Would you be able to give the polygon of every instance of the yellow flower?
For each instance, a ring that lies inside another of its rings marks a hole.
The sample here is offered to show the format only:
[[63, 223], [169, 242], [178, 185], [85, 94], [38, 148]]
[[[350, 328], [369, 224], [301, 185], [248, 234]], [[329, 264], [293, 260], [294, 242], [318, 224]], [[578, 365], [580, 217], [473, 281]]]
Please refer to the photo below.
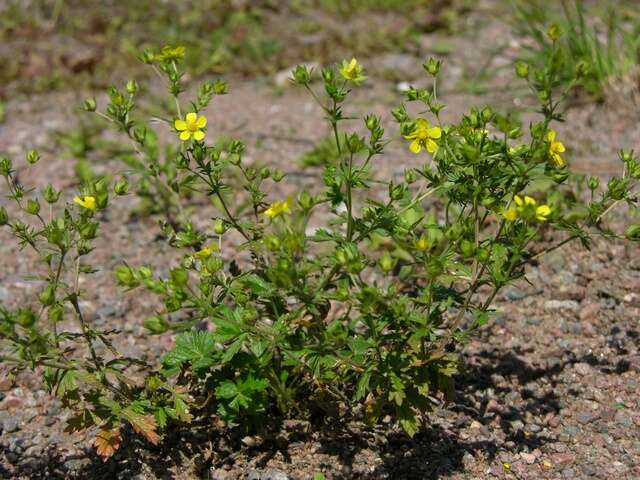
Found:
[[442, 133], [440, 127], [430, 127], [430, 126], [427, 120], [420, 118], [416, 120], [414, 130], [409, 134], [404, 136], [405, 138], [412, 141], [409, 148], [412, 152], [417, 154], [424, 148], [426, 148], [428, 152], [433, 153], [437, 151], [439, 145], [433, 140], [441, 138]]
[[550, 26], [547, 32], [548, 37], [553, 41], [557, 41], [562, 35], [562, 31], [560, 27], [556, 24], [555, 23], [551, 25]]
[[503, 212], [503, 217], [508, 221], [512, 221], [510, 222], [517, 220], [518, 216], [517, 208], [511, 207], [509, 208]]
[[549, 215], [551, 214], [551, 208], [547, 205], [541, 205], [536, 208], [536, 219], [539, 221], [543, 222], [547, 220]]
[[292, 198], [289, 198], [285, 201], [277, 201], [271, 204], [269, 208], [264, 212], [264, 215], [272, 219], [282, 215], [291, 213], [290, 207], [292, 202]]
[[174, 123], [175, 129], [180, 132], [179, 136], [182, 141], [186, 141], [192, 138], [197, 141], [202, 141], [205, 136], [203, 129], [207, 124], [207, 120], [205, 116], [198, 116], [195, 112], [191, 112], [186, 115], [184, 120], [180, 119], [176, 119]]
[[352, 58], [351, 61], [343, 60], [341, 67], [339, 71], [343, 78], [354, 83], [358, 84], [366, 79], [366, 76], [363, 75], [363, 67], [356, 58]]
[[415, 245], [416, 249], [420, 251], [425, 251], [429, 249], [430, 245], [430, 243], [428, 239], [425, 235], [422, 235], [417, 241], [416, 239]]
[[200, 250], [194, 253], [194, 256], [201, 259], [205, 259], [210, 257], [214, 252], [218, 251], [218, 245], [214, 243], [213, 243], [204, 247]]
[[521, 197], [517, 195], [514, 196], [514, 201], [518, 207], [529, 206], [535, 206], [537, 203], [535, 199], [529, 196], [525, 196], [524, 199]]
[[525, 217], [527, 214], [527, 212], [532, 212], [537, 220], [541, 222], [547, 221], [549, 216], [551, 213], [551, 208], [547, 205], [537, 205], [537, 201], [533, 198], [529, 196], [525, 196], [524, 199], [517, 195], [514, 196], [514, 201], [518, 207], [517, 213], [520, 217], [524, 213]]
[[509, 471], [511, 468], [511, 464], [507, 462], [503, 462], [502, 466], [505, 471]]
[[164, 46], [159, 53], [155, 55], [155, 60], [160, 62], [165, 61], [169, 62], [172, 61], [180, 60], [184, 58], [185, 52], [185, 46], [178, 46], [174, 47], [168, 46]]
[[91, 196], [76, 196], [73, 200], [76, 204], [86, 209], [94, 211], [97, 208], [96, 201], [95, 197]]
[[549, 143], [549, 154], [557, 166], [561, 167], [565, 164], [564, 160], [561, 155], [566, 150], [564, 145], [560, 141], [556, 141], [556, 132], [550, 129], [547, 134], [546, 138]]

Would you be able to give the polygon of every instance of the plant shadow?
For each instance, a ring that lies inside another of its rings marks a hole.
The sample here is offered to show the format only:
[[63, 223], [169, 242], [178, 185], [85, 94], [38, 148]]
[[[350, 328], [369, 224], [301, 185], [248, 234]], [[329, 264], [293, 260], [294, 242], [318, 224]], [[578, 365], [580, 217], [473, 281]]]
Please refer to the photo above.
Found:
[[[292, 463], [290, 451], [310, 442], [318, 444], [317, 451], [335, 458], [341, 477], [334, 474], [333, 478], [374, 480], [381, 479], [436, 479], [456, 473], [463, 473], [474, 457], [483, 456], [485, 463], [498, 463], [497, 457], [502, 451], [512, 456], [521, 452], [529, 452], [552, 440], [543, 428], [527, 429], [529, 419], [559, 412], [562, 404], [550, 388], [544, 395], [530, 389], [531, 383], [544, 377], [552, 387], [561, 371], [575, 363], [586, 362], [608, 374], [619, 373], [624, 366], [612, 365], [590, 356], [579, 358], [567, 351], [560, 360], [548, 363], [545, 367], [533, 367], [511, 351], [485, 349], [468, 357], [464, 370], [456, 378], [456, 400], [432, 413], [432, 420], [412, 439], [392, 428], [372, 430], [366, 428], [325, 424], [318, 428], [277, 435], [258, 446], [248, 447], [242, 443], [241, 435], [223, 435], [210, 429], [173, 431], [168, 433], [162, 447], [151, 447], [132, 435], [123, 435], [123, 445], [114, 457], [103, 463], [89, 448], [77, 468], [69, 469], [68, 462], [52, 453], [37, 460], [28, 456], [13, 458], [14, 469], [11, 473], [0, 465], [0, 476], [7, 479], [12, 475], [33, 478], [81, 478], [95, 480], [117, 478], [175, 478], [176, 466], [183, 472], [186, 464], [191, 472], [197, 472], [199, 478], [210, 478], [210, 468], [231, 468], [240, 455], [256, 459], [252, 464], [258, 472], [277, 456], [285, 463]], [[371, 459], [368, 473], [362, 473], [363, 460]], [[470, 426], [475, 430], [473, 435], [462, 433]], [[509, 401], [516, 396], [517, 402]]]

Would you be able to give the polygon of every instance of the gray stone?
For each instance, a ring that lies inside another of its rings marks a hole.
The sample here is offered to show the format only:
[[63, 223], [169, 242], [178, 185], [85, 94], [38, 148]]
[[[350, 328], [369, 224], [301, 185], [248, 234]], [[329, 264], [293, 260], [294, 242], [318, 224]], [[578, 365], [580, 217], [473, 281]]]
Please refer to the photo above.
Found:
[[568, 435], [572, 437], [577, 435], [578, 433], [579, 435], [580, 430], [578, 427], [571, 425], [569, 425], [564, 427], [563, 432]]
[[4, 287], [0, 286], [0, 303], [6, 303], [8, 302], [10, 297], [10, 293], [8, 289]]
[[561, 310], [565, 310], [576, 311], [579, 305], [577, 301], [571, 300], [549, 300], [545, 302], [544, 306], [546, 310], [550, 310], [554, 311]]
[[529, 293], [524, 290], [522, 290], [514, 288], [511, 288], [506, 291], [505, 296], [508, 300], [512, 301], [516, 301], [521, 300], [529, 296]]
[[527, 424], [526, 429], [526, 431], [533, 433], [536, 433], [541, 431], [542, 429], [540, 426], [534, 423], [530, 423], [532, 424]]
[[17, 417], [12, 415], [8, 415], [4, 414], [0, 419], [0, 423], [2, 430], [6, 433], [11, 433], [19, 430], [20, 423]]

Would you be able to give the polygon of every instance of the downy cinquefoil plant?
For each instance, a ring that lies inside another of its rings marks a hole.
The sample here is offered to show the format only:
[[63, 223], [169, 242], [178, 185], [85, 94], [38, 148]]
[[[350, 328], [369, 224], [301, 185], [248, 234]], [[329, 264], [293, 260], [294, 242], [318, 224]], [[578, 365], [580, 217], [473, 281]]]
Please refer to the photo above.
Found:
[[[264, 184], [282, 181], [281, 172], [244, 163], [244, 144], [236, 139], [223, 148], [215, 146], [215, 137], [196, 100], [187, 111], [177, 101], [172, 125], [181, 148], [176, 158], [177, 182], [189, 181], [190, 190], [210, 197], [219, 212], [207, 230], [198, 232], [191, 220], [178, 227], [164, 226], [170, 243], [185, 253], [166, 279], [125, 264], [115, 272], [121, 285], [131, 288], [142, 286], [159, 295], [167, 310], [145, 321], [151, 332], [186, 331], [177, 337], [176, 347], [163, 358], [164, 371], [192, 394], [199, 407], [196, 415], [217, 417], [230, 425], [254, 428], [273, 415], [310, 415], [317, 412], [376, 421], [384, 414], [391, 414], [408, 434], [414, 434], [439, 393], [450, 393], [458, 363], [457, 346], [489, 319], [493, 299], [503, 287], [523, 276], [525, 265], [546, 252], [578, 238], [586, 247], [593, 235], [617, 236], [603, 226], [603, 217], [620, 203], [635, 204], [634, 188], [640, 171], [632, 151], [620, 153], [625, 166], [623, 177], [612, 179], [598, 198], [596, 180], [588, 182], [593, 194], [589, 202], [550, 199], [530, 193], [532, 183], [547, 179], [565, 189], [569, 173], [564, 145], [552, 125], [561, 120], [557, 61], [552, 55], [546, 67], [532, 72], [527, 64], [517, 64], [517, 75], [528, 80], [540, 103], [540, 120], [530, 125], [527, 141], [519, 122], [488, 107], [470, 110], [457, 124], [442, 123], [436, 86], [441, 62], [431, 59], [423, 66], [434, 82], [431, 89], [410, 88], [406, 101], [422, 106], [422, 114], [413, 118], [403, 104], [392, 112], [410, 151], [425, 158], [423, 168], [407, 170], [402, 183], [374, 177], [375, 163], [382, 161], [387, 139], [379, 118], [370, 114], [363, 119], [364, 136], [344, 128], [355, 120], [344, 112], [352, 90], [367, 80], [363, 67], [355, 58], [320, 72], [321, 91], [317, 90], [313, 71], [301, 65], [293, 71], [293, 81], [304, 88], [323, 110], [341, 160], [324, 168], [322, 189], [279, 198], [267, 197]], [[536, 243], [542, 231], [567, 231], [560, 243], [541, 249]], [[382, 182], [386, 183], [387, 199], [380, 202], [370, 192]], [[318, 218], [327, 226], [310, 233], [308, 224]], [[637, 225], [626, 231], [627, 238], [638, 238]], [[182, 312], [181, 321], [169, 321], [174, 312]], [[241, 238], [235, 248], [225, 238]]]
[[[407, 149], [424, 160], [421, 168], [407, 170], [401, 182], [376, 177], [376, 164], [383, 161], [388, 138], [379, 117], [366, 115], [358, 129], [348, 101], [353, 90], [368, 80], [363, 67], [355, 58], [321, 70], [320, 75], [304, 66], [296, 67], [292, 78], [323, 110], [340, 159], [325, 166], [318, 190], [274, 197], [265, 193], [284, 178], [279, 170], [247, 163], [243, 141], [215, 142], [215, 128], [202, 112], [214, 94], [226, 91], [225, 83], [203, 83], [187, 108], [182, 100], [181, 48], [170, 48], [143, 56], [167, 82], [174, 109], [170, 118], [160, 118], [174, 136], [163, 160], [169, 170], [157, 169], [157, 157], [144, 153], [157, 141], [151, 125], [136, 113], [134, 93], [112, 89], [105, 112], [89, 104], [134, 143], [141, 167], [128, 173], [131, 182], [147, 181], [170, 198], [161, 232], [180, 257], [165, 276], [147, 266], [121, 265], [114, 271], [119, 284], [128, 289], [143, 288], [158, 296], [164, 307], [143, 322], [151, 333], [178, 331], [174, 348], [163, 357], [161, 372], [148, 371], [144, 387], [126, 384], [121, 371], [136, 366], [133, 360], [75, 360], [73, 352], [58, 349], [54, 340], [61, 332], [47, 333], [43, 355], [24, 348], [30, 336], [48, 331], [31, 325], [57, 324], [39, 315], [25, 327], [18, 322], [19, 312], [5, 313], [3, 340], [13, 352], [9, 360], [25, 368], [46, 365], [59, 392], [65, 383], [56, 376], [71, 370], [98, 380], [87, 384], [91, 394], [70, 402], [71, 406], [91, 404], [84, 415], [100, 425], [104, 457], [119, 445], [119, 422], [128, 422], [152, 441], [168, 420], [189, 421], [192, 417], [249, 430], [263, 427], [284, 416], [365, 420], [372, 424], [389, 414], [412, 436], [441, 394], [451, 393], [460, 344], [490, 318], [492, 301], [501, 289], [523, 276], [525, 266], [547, 251], [577, 239], [587, 247], [592, 236], [619, 237], [604, 225], [605, 216], [620, 204], [635, 205], [640, 166], [633, 152], [621, 152], [624, 175], [611, 179], [604, 190], [591, 178], [591, 198], [584, 202], [573, 196], [555, 197], [532, 193], [532, 183], [547, 180], [568, 191], [568, 154], [552, 123], [561, 121], [557, 63], [551, 58], [545, 68], [535, 71], [526, 64], [517, 65], [517, 75], [527, 79], [540, 104], [540, 120], [531, 124], [526, 136], [519, 122], [488, 107], [472, 109], [456, 123], [445, 124], [439, 116], [444, 106], [436, 96], [441, 64], [432, 58], [424, 66], [433, 87], [408, 90], [406, 102], [418, 105], [421, 113], [412, 116], [404, 104], [392, 111]], [[84, 223], [97, 224], [87, 196], [61, 216], [34, 228], [3, 217], [23, 245], [52, 244], [42, 233], [53, 220], [69, 237], [70, 247], [49, 246], [48, 284], [54, 286], [55, 301], [74, 311], [78, 292], [63, 274], [75, 271], [58, 265], [76, 261], [85, 250]], [[208, 199], [216, 211], [206, 229], [188, 202], [199, 195]], [[89, 348], [107, 336], [85, 326], [83, 335], [64, 338], [72, 346]], [[96, 210], [106, 207], [106, 189], [99, 181], [82, 194], [95, 198]], [[565, 231], [557, 244], [540, 247], [541, 232]], [[624, 234], [631, 240], [640, 239], [640, 225], [631, 225]], [[325, 228], [308, 229], [312, 221]], [[383, 184], [384, 196], [375, 194]]]

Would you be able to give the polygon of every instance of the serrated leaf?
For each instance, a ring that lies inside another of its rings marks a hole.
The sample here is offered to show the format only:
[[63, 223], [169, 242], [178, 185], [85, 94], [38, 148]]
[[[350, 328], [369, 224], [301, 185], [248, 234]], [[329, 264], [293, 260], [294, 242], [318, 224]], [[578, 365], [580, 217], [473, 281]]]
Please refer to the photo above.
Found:
[[217, 352], [216, 345], [216, 340], [213, 333], [208, 331], [190, 331], [179, 335], [176, 339], [176, 343], [173, 349], [165, 355], [162, 362], [164, 366], [170, 369], [177, 369], [188, 363], [192, 365], [194, 369], [198, 370], [205, 369], [212, 365], [216, 361], [215, 357]]
[[150, 443], [156, 445], [160, 442], [160, 437], [156, 431], [157, 427], [156, 421], [154, 415], [145, 415], [138, 413], [131, 407], [127, 407], [122, 412], [122, 417], [130, 423], [136, 433], [143, 435]]
[[111, 429], [101, 429], [97, 434], [94, 443], [97, 455], [105, 462], [120, 448], [121, 440], [120, 432], [118, 428]]

